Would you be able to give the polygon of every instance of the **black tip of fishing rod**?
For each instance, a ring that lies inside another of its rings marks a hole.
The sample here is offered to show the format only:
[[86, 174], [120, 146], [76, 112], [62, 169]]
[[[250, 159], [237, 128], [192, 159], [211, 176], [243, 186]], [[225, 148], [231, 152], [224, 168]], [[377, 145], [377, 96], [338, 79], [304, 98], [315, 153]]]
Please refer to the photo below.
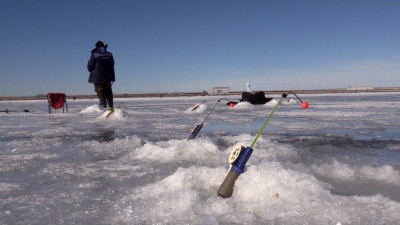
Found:
[[[304, 109], [307, 109], [308, 107], [308, 102], [304, 101], [302, 101], [302, 99], [293, 92], [289, 92], [289, 94], [293, 94], [301, 103], [301, 107]], [[281, 96], [284, 98], [286, 98], [287, 94], [285, 93]]]
[[293, 94], [301, 103], [303, 103], [302, 99], [295, 93], [293, 92], [289, 92], [289, 94]]

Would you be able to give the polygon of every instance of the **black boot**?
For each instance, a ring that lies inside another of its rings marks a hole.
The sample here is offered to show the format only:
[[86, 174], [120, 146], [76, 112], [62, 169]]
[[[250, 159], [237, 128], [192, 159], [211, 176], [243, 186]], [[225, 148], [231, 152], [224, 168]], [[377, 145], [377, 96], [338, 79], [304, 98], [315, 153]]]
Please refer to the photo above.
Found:
[[111, 83], [108, 83], [106, 86], [105, 95], [107, 102], [108, 106], [111, 108], [113, 108], [113, 94], [112, 90]]
[[106, 99], [105, 95], [103, 94], [105, 93], [98, 93], [99, 102], [99, 106], [103, 108], [107, 108]]
[[96, 84], [95, 87], [95, 89], [97, 93], [97, 95], [99, 99], [99, 106], [103, 108], [107, 108], [106, 99], [106, 91], [104, 86]]

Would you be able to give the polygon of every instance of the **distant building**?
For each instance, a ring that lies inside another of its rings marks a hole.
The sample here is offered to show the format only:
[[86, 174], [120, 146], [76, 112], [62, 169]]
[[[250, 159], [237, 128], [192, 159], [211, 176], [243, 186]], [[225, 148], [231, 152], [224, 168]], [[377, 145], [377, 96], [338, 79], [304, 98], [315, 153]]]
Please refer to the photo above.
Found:
[[350, 91], [363, 91], [370, 90], [374, 90], [374, 87], [372, 86], [350, 86], [346, 89]]
[[225, 94], [229, 94], [229, 87], [213, 87], [213, 88], [208, 91], [208, 92], [210, 95]]

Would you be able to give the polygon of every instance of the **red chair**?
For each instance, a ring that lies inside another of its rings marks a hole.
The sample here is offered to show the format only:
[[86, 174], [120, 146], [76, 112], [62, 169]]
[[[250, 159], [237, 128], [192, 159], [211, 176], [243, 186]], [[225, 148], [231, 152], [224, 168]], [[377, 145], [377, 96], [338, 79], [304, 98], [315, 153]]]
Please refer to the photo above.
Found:
[[66, 99], [66, 95], [63, 93], [48, 93], [47, 95], [48, 103], [48, 107], [49, 115], [51, 112], [51, 108], [58, 109], [62, 107], [63, 109], [63, 114], [64, 112], [64, 104], [66, 107], [66, 112], [68, 112], [68, 107]]

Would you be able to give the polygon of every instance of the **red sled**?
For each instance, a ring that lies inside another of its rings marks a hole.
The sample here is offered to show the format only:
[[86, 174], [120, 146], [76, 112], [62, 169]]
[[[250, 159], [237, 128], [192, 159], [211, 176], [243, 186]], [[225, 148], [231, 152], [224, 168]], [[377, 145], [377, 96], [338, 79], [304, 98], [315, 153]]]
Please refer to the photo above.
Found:
[[51, 108], [58, 109], [63, 108], [63, 114], [64, 112], [64, 106], [65, 104], [66, 112], [68, 112], [68, 107], [66, 99], [66, 97], [65, 93], [48, 93], [47, 95], [48, 103], [48, 107], [49, 115], [51, 112]]

